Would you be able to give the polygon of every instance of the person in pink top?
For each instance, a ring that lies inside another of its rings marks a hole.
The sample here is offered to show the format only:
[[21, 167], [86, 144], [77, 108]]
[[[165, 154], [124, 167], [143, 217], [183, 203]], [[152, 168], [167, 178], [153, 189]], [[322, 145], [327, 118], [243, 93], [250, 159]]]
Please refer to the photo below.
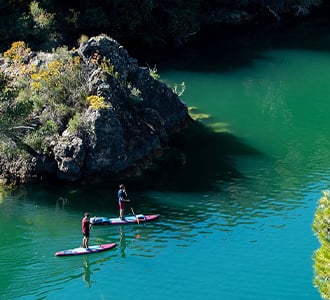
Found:
[[87, 249], [89, 248], [88, 245], [90, 233], [90, 229], [92, 225], [89, 220], [89, 214], [87, 213], [85, 213], [83, 218], [82, 221], [82, 235], [83, 233], [82, 247]]

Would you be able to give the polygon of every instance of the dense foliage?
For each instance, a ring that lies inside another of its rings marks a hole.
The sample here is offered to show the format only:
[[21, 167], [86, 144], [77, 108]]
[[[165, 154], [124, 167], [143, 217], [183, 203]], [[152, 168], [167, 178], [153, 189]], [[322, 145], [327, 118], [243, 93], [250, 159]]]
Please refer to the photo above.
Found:
[[[42, 155], [52, 155], [51, 145], [56, 143], [58, 137], [67, 134], [84, 135], [89, 130], [84, 127], [84, 120], [83, 116], [86, 111], [108, 109], [112, 107], [112, 102], [97, 94], [91, 87], [91, 74], [97, 74], [100, 80], [108, 78], [112, 78], [129, 96], [132, 101], [140, 100], [141, 91], [130, 82], [121, 78], [109, 58], [105, 57], [101, 58], [97, 49], [89, 59], [78, 55], [79, 50], [68, 50], [66, 46], [58, 48], [51, 53], [43, 52], [33, 52], [23, 41], [13, 42], [11, 48], [3, 53], [3, 63], [0, 73], [0, 146], [2, 159], [5, 155], [10, 160], [28, 153], [33, 156]], [[183, 92], [185, 87], [183, 82], [180, 87], [174, 86], [173, 91], [178, 94]], [[156, 69], [149, 69], [150, 77], [160, 79]]]
[[313, 229], [317, 236], [320, 243], [320, 248], [315, 251], [314, 256], [314, 284], [318, 289], [323, 299], [330, 299], [330, 195], [329, 191], [324, 191], [322, 196], [319, 201], [318, 207], [315, 214], [313, 225]]
[[181, 45], [193, 37], [205, 26], [215, 24], [241, 21], [249, 15], [248, 19], [266, 17], [275, 22], [281, 16], [286, 14], [295, 15], [307, 15], [313, 7], [323, 4], [326, 1], [318, 0], [218, 0], [160, 0], [156, 1], [146, 0], [85, 0], [81, 1], [29, 0], [0, 0], [0, 29], [1, 41], [0, 48], [1, 52], [10, 47], [12, 41], [23, 40], [35, 49], [39, 48], [50, 50], [64, 44], [72, 47], [82, 34], [89, 36], [105, 33], [126, 45], [145, 45], [152, 46]]
[[66, 48], [58, 48], [49, 58], [45, 57], [46, 63], [39, 67], [36, 63], [27, 63], [32, 57], [32, 51], [22, 42], [15, 42], [9, 50], [4, 53], [7, 75], [0, 73], [0, 117], [0, 141], [2, 152], [12, 156], [18, 150], [27, 150], [31, 154], [45, 154], [53, 137], [67, 129], [72, 131], [78, 129], [80, 113], [89, 106], [95, 109], [100, 109], [105, 107], [103, 99], [97, 96], [89, 95], [87, 82], [88, 78], [87, 65], [80, 62], [80, 58], [71, 54]]

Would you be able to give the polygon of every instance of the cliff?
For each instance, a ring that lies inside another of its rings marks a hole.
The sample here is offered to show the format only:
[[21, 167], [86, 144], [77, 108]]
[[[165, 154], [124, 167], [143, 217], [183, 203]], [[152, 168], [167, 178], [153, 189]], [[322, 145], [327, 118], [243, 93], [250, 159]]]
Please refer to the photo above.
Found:
[[[79, 57], [87, 72], [86, 89], [89, 95], [93, 95], [104, 101], [104, 105], [97, 109], [91, 105], [87, 105], [81, 112], [79, 120], [81, 126], [75, 131], [69, 130], [69, 118], [60, 118], [60, 129], [54, 134], [47, 137], [47, 152], [36, 149], [10, 159], [8, 155], [0, 154], [0, 175], [3, 182], [26, 182], [42, 180], [46, 181], [57, 180], [75, 182], [84, 179], [124, 178], [141, 175], [148, 166], [167, 149], [171, 134], [189, 125], [192, 121], [188, 113], [187, 107], [173, 90], [164, 83], [151, 74], [150, 69], [139, 66], [137, 60], [129, 56], [128, 52], [116, 41], [105, 35], [101, 35], [91, 38], [75, 50], [71, 51], [72, 57]], [[29, 61], [24, 63], [37, 65], [39, 69], [51, 61], [54, 54], [36, 53], [29, 57]], [[45, 123], [47, 118], [42, 116], [48, 108], [43, 107], [38, 116], [29, 116], [30, 120], [37, 118], [39, 123]], [[8, 72], [8, 63], [2, 62], [1, 68], [4, 72]]]

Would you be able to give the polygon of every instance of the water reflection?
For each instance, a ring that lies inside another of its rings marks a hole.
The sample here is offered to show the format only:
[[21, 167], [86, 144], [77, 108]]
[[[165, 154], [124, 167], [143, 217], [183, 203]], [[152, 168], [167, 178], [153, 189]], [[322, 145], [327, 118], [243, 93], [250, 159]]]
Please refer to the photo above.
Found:
[[90, 270], [89, 260], [87, 256], [84, 256], [83, 259], [83, 281], [86, 282], [88, 288], [92, 287], [91, 286], [91, 276], [92, 272]]
[[279, 78], [271, 78], [265, 77], [261, 78], [251, 78], [243, 79], [242, 87], [247, 98], [252, 99], [251, 102], [252, 103], [260, 101], [260, 106], [261, 107], [257, 106], [261, 113], [272, 122], [278, 122], [278, 124], [282, 123], [288, 126], [292, 126], [293, 114], [288, 104], [287, 87], [287, 81], [279, 76]]
[[123, 231], [123, 226], [119, 226], [120, 239], [119, 241], [121, 256], [122, 258], [126, 258], [125, 250], [127, 246], [126, 239], [126, 235], [124, 229]]
[[[148, 237], [151, 241], [154, 237], [155, 232], [150, 232], [149, 234], [146, 228], [146, 224], [141, 224], [139, 225], [132, 225], [132, 227], [128, 227], [127, 225], [122, 226], [118, 226], [119, 236], [119, 249], [120, 247], [121, 258], [126, 258], [127, 256], [126, 249], [135, 242], [140, 239], [141, 235], [140, 234], [142, 227], [143, 229], [143, 234], [146, 238]], [[135, 244], [130, 250], [141, 250], [145, 251], [146, 250], [142, 248], [141, 249], [139, 244]], [[139, 255], [143, 255], [141, 251]]]
[[[89, 255], [85, 255], [84, 254], [82, 263], [83, 267], [83, 271], [82, 278], [83, 280], [86, 284], [88, 288], [90, 288], [93, 282], [94, 285], [96, 283], [95, 279], [94, 282], [91, 278], [93, 274], [96, 271], [102, 271], [102, 269], [100, 267], [96, 268], [95, 266], [100, 266], [105, 263], [111, 260], [110, 256], [105, 257], [100, 259], [95, 260], [91, 262], [90, 263], [90, 259]], [[94, 272], [92, 270], [92, 265], [94, 265]]]

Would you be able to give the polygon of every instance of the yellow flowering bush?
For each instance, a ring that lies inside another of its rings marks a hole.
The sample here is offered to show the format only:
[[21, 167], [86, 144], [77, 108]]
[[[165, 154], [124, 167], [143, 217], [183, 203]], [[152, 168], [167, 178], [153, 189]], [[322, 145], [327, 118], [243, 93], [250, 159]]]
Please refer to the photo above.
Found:
[[[80, 67], [80, 57], [73, 57], [75, 58], [70, 58], [66, 61], [67, 60], [55, 60], [50, 62], [45, 69], [41, 69], [37, 72], [31, 75], [31, 88], [36, 92], [40, 91], [43, 86], [47, 89], [49, 88], [49, 84], [56, 85], [67, 82], [67, 78], [63, 74], [70, 74], [75, 75], [72, 73], [78, 72]], [[71, 79], [72, 81], [75, 77], [73, 75]]]
[[91, 107], [96, 110], [107, 108], [110, 108], [111, 106], [110, 104], [106, 104], [104, 100], [104, 97], [102, 97], [95, 95], [91, 95], [93, 96], [88, 96], [86, 99], [88, 103], [90, 106]]
[[23, 63], [24, 59], [24, 58], [28, 57], [31, 53], [31, 49], [27, 47], [24, 41], [16, 41], [18, 42], [13, 42], [10, 49], [4, 52], [3, 56], [6, 58], [10, 59], [13, 63], [20, 64], [18, 63]]

